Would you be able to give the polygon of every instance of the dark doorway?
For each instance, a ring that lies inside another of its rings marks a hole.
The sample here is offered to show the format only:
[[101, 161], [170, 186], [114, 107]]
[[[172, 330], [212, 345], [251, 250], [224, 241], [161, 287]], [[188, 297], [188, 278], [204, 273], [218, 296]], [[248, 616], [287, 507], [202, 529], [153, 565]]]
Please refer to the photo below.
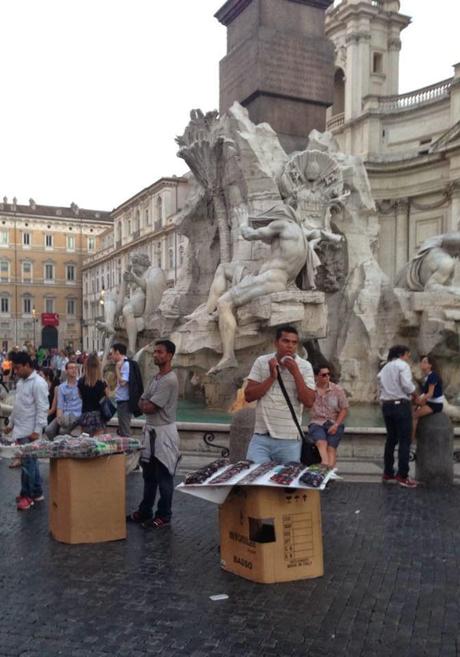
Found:
[[58, 347], [58, 331], [55, 327], [49, 326], [44, 326], [42, 332], [41, 345], [46, 348], [54, 348]]

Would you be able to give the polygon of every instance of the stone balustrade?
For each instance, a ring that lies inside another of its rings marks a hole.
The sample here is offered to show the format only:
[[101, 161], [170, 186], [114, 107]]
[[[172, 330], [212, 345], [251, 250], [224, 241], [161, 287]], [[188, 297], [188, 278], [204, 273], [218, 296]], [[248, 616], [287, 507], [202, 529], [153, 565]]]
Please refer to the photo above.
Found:
[[344, 124], [345, 120], [345, 116], [343, 112], [342, 113], [336, 114], [331, 117], [327, 120], [327, 130], [328, 130], [332, 131], [336, 129], [340, 129]]
[[410, 109], [444, 99], [448, 98], [452, 84], [453, 78], [448, 79], [434, 84], [402, 95], [384, 96], [378, 98], [378, 108], [379, 112], [384, 113], [398, 112], [402, 110]]

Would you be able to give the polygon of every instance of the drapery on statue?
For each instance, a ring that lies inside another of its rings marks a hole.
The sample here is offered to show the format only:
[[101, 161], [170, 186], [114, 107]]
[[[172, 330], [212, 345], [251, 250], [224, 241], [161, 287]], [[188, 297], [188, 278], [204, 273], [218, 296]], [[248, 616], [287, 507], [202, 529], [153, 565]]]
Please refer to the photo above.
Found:
[[455, 271], [455, 258], [460, 257], [460, 232], [451, 232], [431, 237], [422, 244], [417, 253], [398, 274], [395, 286], [415, 291], [441, 291], [460, 295], [460, 288], [451, 286]]
[[[289, 285], [293, 285], [304, 265], [313, 290], [316, 269], [320, 262], [308, 240], [308, 232], [304, 228], [295, 210], [283, 202], [258, 217], [249, 217], [246, 209], [238, 211], [241, 234], [245, 240], [251, 241], [260, 240], [271, 246], [270, 255], [260, 268], [258, 274], [245, 276], [237, 283], [228, 288], [228, 282], [242, 269], [238, 262], [222, 265], [217, 268], [208, 299], [207, 309], [210, 314], [217, 309], [219, 330], [223, 348], [223, 357], [208, 373], [215, 373], [226, 368], [236, 367], [237, 363], [234, 351], [235, 336], [237, 327], [235, 309], [248, 303], [261, 296], [277, 292], [286, 291]], [[254, 229], [248, 225], [248, 219], [259, 222], [269, 222], [264, 226]]]
[[132, 355], [136, 352], [137, 334], [145, 328], [145, 319], [150, 317], [159, 306], [163, 293], [167, 286], [166, 276], [161, 268], [152, 266], [149, 257], [145, 254], [135, 254], [130, 257], [128, 266], [122, 277], [122, 281], [116, 302], [109, 294], [104, 301], [104, 322], [98, 322], [97, 326], [99, 330], [104, 331], [106, 338], [106, 351], [111, 337], [115, 332], [115, 325], [118, 317], [123, 316], [124, 324], [128, 338], [128, 352]]

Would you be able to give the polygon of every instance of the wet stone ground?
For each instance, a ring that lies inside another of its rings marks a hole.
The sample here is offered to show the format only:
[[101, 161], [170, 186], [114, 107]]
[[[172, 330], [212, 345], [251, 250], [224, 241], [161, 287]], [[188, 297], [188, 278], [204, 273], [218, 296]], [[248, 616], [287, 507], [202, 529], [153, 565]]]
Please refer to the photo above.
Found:
[[[219, 570], [217, 507], [211, 504], [179, 493], [175, 496], [173, 527], [149, 532], [133, 525], [126, 541], [98, 545], [72, 546], [57, 543], [48, 535], [47, 504], [24, 513], [16, 512], [14, 500], [18, 488], [19, 470], [9, 470], [5, 460], [0, 462], [0, 656], [43, 657], [174, 656], [201, 657], [323, 657], [330, 656], [453, 657], [460, 654], [460, 487], [444, 490], [410, 490], [377, 484], [336, 482], [322, 496], [325, 563], [325, 577], [278, 585], [258, 585]], [[128, 507], [134, 508], [143, 482], [140, 474], [128, 478]], [[230, 599], [213, 603], [208, 596], [225, 592]], [[48, 468], [43, 467], [46, 484]]]

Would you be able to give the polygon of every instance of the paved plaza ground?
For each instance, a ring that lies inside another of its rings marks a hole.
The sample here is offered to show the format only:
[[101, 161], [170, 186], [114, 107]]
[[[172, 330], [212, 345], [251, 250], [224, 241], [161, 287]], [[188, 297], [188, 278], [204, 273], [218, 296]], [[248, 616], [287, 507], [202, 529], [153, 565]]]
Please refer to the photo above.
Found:
[[[145, 531], [136, 526], [129, 527], [128, 540], [108, 544], [72, 546], [57, 543], [48, 535], [47, 504], [27, 512], [16, 512], [14, 502], [20, 473], [0, 461], [0, 592], [0, 656], [43, 657], [173, 656], [204, 657], [323, 657], [328, 656], [449, 657], [460, 654], [460, 486], [445, 490], [410, 490], [373, 483], [336, 482], [322, 494], [325, 570], [323, 578], [273, 585], [258, 585], [219, 570], [217, 507], [208, 502], [176, 493], [174, 525], [168, 529]], [[128, 478], [128, 507], [133, 507], [140, 494], [143, 478], [135, 473]], [[225, 592], [230, 599], [214, 603], [208, 596]], [[47, 465], [42, 468], [47, 480]]]

